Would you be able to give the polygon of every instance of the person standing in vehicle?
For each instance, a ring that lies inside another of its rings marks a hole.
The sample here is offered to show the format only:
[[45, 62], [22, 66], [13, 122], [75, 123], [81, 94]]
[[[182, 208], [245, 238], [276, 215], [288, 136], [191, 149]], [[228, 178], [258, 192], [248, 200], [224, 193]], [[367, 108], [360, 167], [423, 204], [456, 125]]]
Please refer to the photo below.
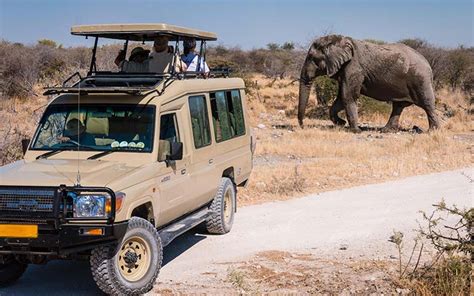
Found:
[[167, 36], [159, 36], [154, 40], [153, 52], [150, 53], [149, 58], [149, 71], [153, 73], [170, 73], [173, 61], [175, 59], [175, 69], [174, 69], [177, 73], [186, 71], [185, 65], [179, 56], [173, 53], [168, 45], [169, 40]]
[[[184, 53], [181, 58], [186, 65], [188, 72], [203, 72], [207, 74], [211, 71], [210, 70], [205, 60], [196, 53], [196, 41], [193, 37], [188, 39], [185, 39], [183, 43]], [[198, 68], [198, 63], [200, 64]]]
[[130, 55], [129, 60], [125, 60], [125, 55], [126, 55], [125, 51], [121, 50], [115, 60], [115, 64], [120, 67], [121, 71], [129, 73], [145, 73], [149, 72], [149, 61], [148, 56], [150, 52], [149, 50], [146, 50], [141, 47], [137, 47], [132, 50]]

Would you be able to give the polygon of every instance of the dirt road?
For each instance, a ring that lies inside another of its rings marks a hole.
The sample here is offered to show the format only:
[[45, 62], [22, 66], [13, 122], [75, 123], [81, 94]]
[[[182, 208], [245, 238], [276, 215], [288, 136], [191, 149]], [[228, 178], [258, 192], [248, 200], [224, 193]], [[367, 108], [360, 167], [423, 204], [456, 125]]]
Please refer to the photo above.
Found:
[[[195, 287], [208, 284], [217, 277], [205, 277], [206, 274], [224, 274], [233, 263], [245, 261], [257, 252], [268, 250], [307, 252], [333, 258], [343, 256], [383, 259], [395, 254], [395, 249], [388, 239], [394, 229], [404, 232], [408, 241], [421, 218], [419, 210], [430, 211], [433, 204], [438, 202], [443, 198], [447, 203], [465, 207], [474, 207], [473, 186], [474, 168], [414, 177], [380, 184], [363, 186], [319, 194], [282, 202], [269, 203], [241, 208], [237, 212], [236, 220], [232, 232], [224, 236], [213, 236], [202, 234], [199, 230], [190, 232], [175, 241], [165, 249], [165, 264], [161, 270], [157, 287], [164, 286]], [[6, 289], [0, 290], [0, 295], [53, 294], [91, 294], [98, 293], [88, 272], [88, 266], [84, 263], [52, 262], [44, 266], [33, 266], [17, 284]]]

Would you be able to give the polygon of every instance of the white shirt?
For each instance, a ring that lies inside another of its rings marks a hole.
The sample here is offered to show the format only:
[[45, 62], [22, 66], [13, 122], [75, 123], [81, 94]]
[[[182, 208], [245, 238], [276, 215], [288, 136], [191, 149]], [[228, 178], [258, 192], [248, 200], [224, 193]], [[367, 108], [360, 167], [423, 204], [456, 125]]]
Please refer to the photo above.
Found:
[[[183, 60], [184, 60], [186, 64], [186, 58], [188, 58], [192, 55], [194, 55], [194, 57], [190, 63], [188, 64], [187, 65], [187, 71], [189, 72], [193, 72], [197, 71], [197, 67], [199, 58], [199, 55], [193, 53], [189, 53], [187, 56], [183, 56]], [[211, 71], [210, 70], [206, 62], [201, 57], [201, 63], [199, 71], [202, 72], [204, 69], [204, 73], [208, 73]]]

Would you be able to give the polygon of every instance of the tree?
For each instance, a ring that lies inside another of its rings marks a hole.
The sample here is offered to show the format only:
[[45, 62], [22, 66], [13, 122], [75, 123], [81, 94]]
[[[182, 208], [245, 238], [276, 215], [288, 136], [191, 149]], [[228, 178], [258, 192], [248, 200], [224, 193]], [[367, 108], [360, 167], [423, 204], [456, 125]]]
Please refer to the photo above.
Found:
[[406, 45], [416, 50], [423, 47], [427, 47], [428, 45], [427, 41], [420, 38], [409, 38], [407, 39], [403, 39], [398, 42]]
[[281, 50], [282, 49], [286, 51], [291, 51], [295, 49], [295, 46], [293, 42], [286, 42], [281, 46]]
[[38, 40], [38, 45], [49, 46], [47, 47], [58, 48], [62, 48], [62, 45], [60, 44], [58, 45], [54, 40], [46, 39], [40, 39], [42, 40]]
[[280, 49], [280, 45], [276, 43], [268, 43], [267, 45], [267, 49], [271, 51], [278, 51], [276, 50]]
[[465, 79], [469, 76], [469, 72], [473, 72], [474, 62], [474, 49], [467, 50], [461, 46], [457, 49], [450, 51], [447, 58], [448, 62], [447, 69], [447, 79], [449, 84], [453, 89], [459, 87], [463, 86]]

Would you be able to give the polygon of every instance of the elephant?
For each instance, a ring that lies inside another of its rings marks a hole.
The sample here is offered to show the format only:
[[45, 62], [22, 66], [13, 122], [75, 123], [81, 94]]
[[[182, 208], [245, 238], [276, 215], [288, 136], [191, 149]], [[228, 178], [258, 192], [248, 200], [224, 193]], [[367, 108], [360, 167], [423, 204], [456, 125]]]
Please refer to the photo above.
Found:
[[392, 111], [389, 119], [382, 131], [398, 130], [400, 116], [404, 108], [413, 104], [422, 108], [427, 114], [430, 130], [439, 128], [439, 120], [435, 110], [435, 97], [432, 84], [432, 70], [426, 59], [419, 53], [413, 49], [403, 44], [378, 44], [354, 39], [350, 37], [338, 35], [329, 35], [317, 39], [311, 44], [301, 71], [299, 89], [298, 118], [299, 124], [302, 128], [306, 107], [312, 84], [316, 77], [326, 75], [333, 79], [337, 80], [339, 87], [338, 95], [330, 109], [330, 119], [334, 124], [343, 126], [347, 123], [337, 115], [341, 111], [345, 109], [350, 128], [354, 132], [360, 132], [356, 101], [361, 94], [377, 100], [392, 102]]

